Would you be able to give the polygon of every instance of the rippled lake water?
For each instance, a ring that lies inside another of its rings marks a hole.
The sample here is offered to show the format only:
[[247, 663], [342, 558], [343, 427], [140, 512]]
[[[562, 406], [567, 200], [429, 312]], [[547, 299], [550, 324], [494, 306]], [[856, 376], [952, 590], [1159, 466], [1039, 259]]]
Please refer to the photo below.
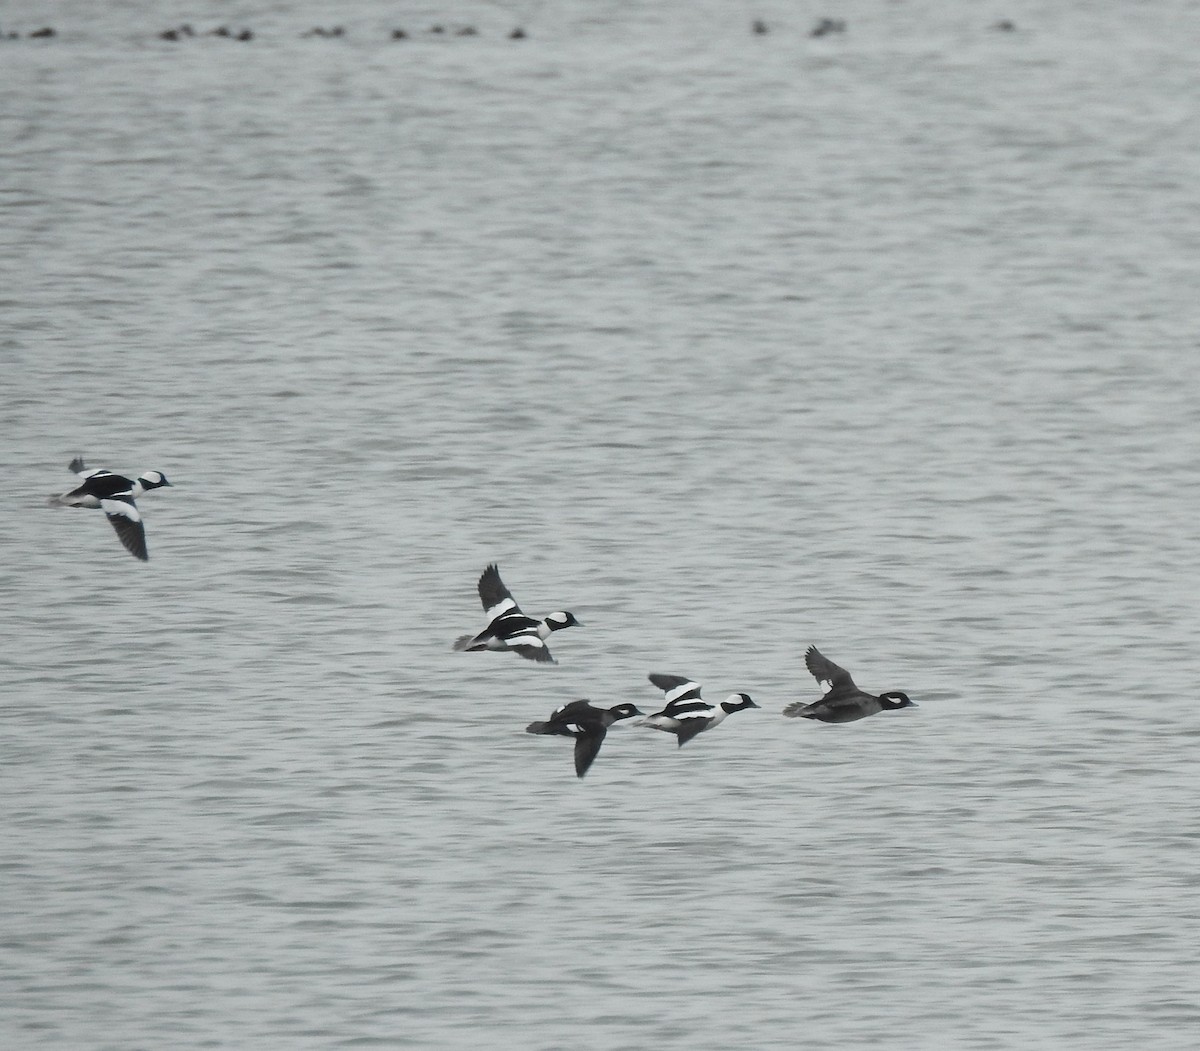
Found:
[[[1197, 1025], [1196, 582], [1198, 127], [1200, 9], [1193, 4], [872, 4], [562, 3], [337, 8], [342, 40], [300, 37], [333, 17], [317, 5], [10, 5], [0, 31], [56, 26], [55, 39], [1, 41], [0, 418], [11, 473], [0, 572], [6, 614], [0, 716], [0, 1046], [15, 1049], [478, 1047], [604, 1051], [831, 1048], [1192, 1048]], [[525, 724], [573, 697], [655, 706], [650, 670], [695, 676], [713, 699], [744, 689], [760, 704], [679, 750], [667, 735], [619, 724], [585, 780], [573, 777], [569, 742], [523, 734]], [[529, 612], [570, 608], [585, 624], [554, 638], [558, 667], [449, 650], [455, 636], [482, 626], [474, 580], [491, 560]], [[120, 471], [164, 470], [175, 486], [144, 498], [151, 562], [129, 559], [99, 513], [46, 507], [76, 453]], [[906, 689], [920, 708], [831, 728], [779, 717], [787, 702], [818, 696], [801, 656], [815, 642], [869, 690]], [[156, 39], [181, 21], [253, 27], [254, 41]], [[812, 39], [810, 25], [827, 13], [847, 19], [847, 33]], [[425, 32], [436, 21], [479, 28], [474, 38]]]

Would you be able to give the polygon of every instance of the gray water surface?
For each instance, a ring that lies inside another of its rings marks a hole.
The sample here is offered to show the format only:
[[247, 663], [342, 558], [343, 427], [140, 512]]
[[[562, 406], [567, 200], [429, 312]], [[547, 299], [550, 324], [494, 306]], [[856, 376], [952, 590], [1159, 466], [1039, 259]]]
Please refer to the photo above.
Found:
[[[0, 1046], [15, 1049], [482, 1047], [525, 1049], [1193, 1048], [1198, 1026], [1197, 660], [1198, 230], [1200, 9], [1189, 3], [961, 5], [622, 3], [381, 9], [360, 0], [338, 7], [344, 40], [300, 39], [331, 12], [310, 2], [166, 12], [144, 0], [105, 6], [8, 4], [0, 29], [56, 25], [54, 41], [1, 41], [0, 418], [10, 476], [0, 571], [7, 629], [0, 651]], [[523, 734], [524, 725], [574, 697], [655, 709], [650, 670], [694, 676], [712, 700], [742, 689], [762, 704], [683, 747], [646, 728], [615, 726], [586, 780], [573, 777], [569, 742]], [[552, 640], [559, 667], [449, 650], [454, 637], [483, 624], [474, 581], [491, 560], [529, 612], [571, 609], [585, 624]], [[46, 507], [76, 453], [117, 471], [164, 470], [175, 486], [142, 499], [152, 561], [129, 559], [100, 513]], [[786, 703], [819, 695], [801, 656], [813, 642], [870, 690], [905, 689], [922, 707], [842, 727], [781, 719]], [[157, 31], [181, 20], [253, 26], [254, 42], [156, 40]], [[422, 30], [435, 21], [477, 24], [478, 37], [434, 39]], [[847, 18], [847, 34], [812, 40], [810, 22], [827, 13]]]

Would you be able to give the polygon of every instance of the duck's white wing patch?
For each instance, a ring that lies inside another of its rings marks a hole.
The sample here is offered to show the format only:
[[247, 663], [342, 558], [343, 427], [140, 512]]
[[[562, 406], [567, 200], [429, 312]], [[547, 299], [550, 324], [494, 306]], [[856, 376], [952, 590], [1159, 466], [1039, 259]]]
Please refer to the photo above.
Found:
[[651, 673], [648, 678], [654, 685], [665, 692], [665, 699], [668, 706], [676, 702], [693, 699], [699, 700], [701, 693], [701, 685], [685, 677], [659, 673]]
[[514, 612], [520, 614], [519, 607], [513, 598], [509, 596], [498, 601], [496, 604], [485, 609], [485, 616], [488, 624], [491, 625], [498, 619], [507, 614]]
[[100, 505], [125, 548], [138, 559], [146, 561], [148, 557], [144, 527], [140, 514], [132, 498], [123, 496], [116, 496], [100, 500]]

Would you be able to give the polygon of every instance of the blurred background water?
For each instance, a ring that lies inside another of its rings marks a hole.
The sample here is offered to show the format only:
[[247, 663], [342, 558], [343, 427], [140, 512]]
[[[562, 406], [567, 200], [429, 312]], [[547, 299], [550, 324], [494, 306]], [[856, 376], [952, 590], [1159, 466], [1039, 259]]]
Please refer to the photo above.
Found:
[[[0, 40], [0, 390], [11, 485], [0, 558], [5, 624], [0, 742], [0, 1046], [11, 1048], [359, 1047], [577, 1049], [1194, 1047], [1197, 1008], [1196, 705], [1197, 197], [1200, 10], [1195, 3], [746, 3], [314, 4], [17, 3], [4, 5], [0, 30], [58, 29], [53, 40]], [[713, 699], [744, 689], [761, 704], [679, 750], [667, 735], [618, 725], [586, 780], [573, 777], [569, 742], [525, 736], [524, 724], [575, 697], [654, 708], [650, 670], [695, 676]], [[586, 625], [554, 638], [557, 668], [449, 648], [482, 622], [474, 581], [492, 559], [528, 612], [571, 609]], [[151, 562], [129, 559], [99, 513], [47, 508], [74, 454], [121, 472], [162, 469], [176, 486], [144, 498]], [[801, 656], [815, 642], [869, 690], [906, 689], [920, 709], [833, 728], [779, 718], [785, 703], [818, 696]], [[254, 41], [157, 39], [181, 22], [252, 28]], [[846, 33], [809, 37], [820, 16], [844, 17]], [[306, 28], [337, 23], [342, 39], [303, 39]]]

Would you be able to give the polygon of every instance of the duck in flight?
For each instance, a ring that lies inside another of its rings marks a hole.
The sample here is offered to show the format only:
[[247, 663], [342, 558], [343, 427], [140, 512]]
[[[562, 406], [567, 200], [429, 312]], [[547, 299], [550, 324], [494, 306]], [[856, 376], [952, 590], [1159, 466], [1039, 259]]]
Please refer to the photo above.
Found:
[[648, 677], [652, 683], [665, 692], [666, 704], [662, 710], [641, 720], [637, 725], [644, 725], [675, 734], [680, 748], [697, 735], [718, 725], [729, 715], [737, 711], [760, 707], [746, 693], [733, 693], [720, 703], [711, 704], [701, 699], [701, 686], [688, 678], [674, 675], [651, 673]]
[[103, 510], [124, 547], [135, 557], [143, 561], [148, 561], [144, 524], [135, 502], [136, 498], [151, 490], [172, 485], [160, 471], [148, 471], [133, 480], [104, 469], [87, 469], [82, 458], [76, 457], [68, 467], [83, 481], [81, 485], [66, 493], [51, 498], [51, 503], [59, 506], [82, 507]]
[[501, 579], [496, 564], [489, 564], [479, 579], [478, 588], [487, 621], [486, 627], [476, 635], [462, 635], [455, 641], [453, 649], [471, 652], [484, 650], [513, 651], [530, 660], [556, 664], [545, 643], [552, 633], [579, 624], [572, 613], [561, 611], [552, 612], [539, 621], [524, 614]]
[[610, 726], [617, 721], [644, 714], [635, 706], [628, 703], [619, 704], [607, 709], [594, 707], [586, 700], [577, 700], [557, 708], [546, 721], [535, 721], [526, 728], [526, 733], [544, 735], [561, 735], [575, 738], [574, 760], [577, 777], [583, 778], [598, 754]]
[[806, 665], [823, 689], [824, 696], [816, 702], [793, 702], [782, 711], [786, 717], [805, 718], [832, 723], [856, 721], [880, 712], [918, 706], [902, 691], [889, 691], [877, 696], [866, 693], [856, 686], [849, 673], [821, 654], [815, 646], [810, 646], [805, 655]]

